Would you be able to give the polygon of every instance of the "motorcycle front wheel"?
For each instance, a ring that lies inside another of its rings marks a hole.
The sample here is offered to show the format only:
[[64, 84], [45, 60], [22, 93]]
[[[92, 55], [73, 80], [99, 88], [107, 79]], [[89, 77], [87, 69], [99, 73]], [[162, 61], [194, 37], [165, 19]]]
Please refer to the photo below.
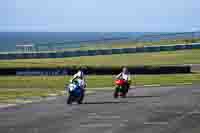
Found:
[[67, 104], [72, 104], [73, 100], [73, 96], [71, 96], [70, 93], [67, 100]]
[[82, 104], [83, 102], [84, 96], [84, 92], [83, 92], [77, 102], [78, 104]]

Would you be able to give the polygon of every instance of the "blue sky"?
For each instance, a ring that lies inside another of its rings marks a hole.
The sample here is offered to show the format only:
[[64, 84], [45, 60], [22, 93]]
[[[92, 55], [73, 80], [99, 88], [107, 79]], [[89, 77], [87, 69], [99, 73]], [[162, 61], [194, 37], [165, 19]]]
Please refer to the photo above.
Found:
[[0, 5], [0, 31], [67, 31], [98, 31], [102, 32], [111, 31], [119, 31], [124, 32], [128, 31], [139, 32], [176, 32], [189, 31], [200, 30], [200, 0], [1, 0]]

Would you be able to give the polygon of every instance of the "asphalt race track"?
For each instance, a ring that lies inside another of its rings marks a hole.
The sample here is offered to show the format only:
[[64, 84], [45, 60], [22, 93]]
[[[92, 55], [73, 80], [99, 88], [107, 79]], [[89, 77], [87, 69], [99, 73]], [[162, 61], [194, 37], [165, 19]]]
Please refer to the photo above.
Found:
[[55, 100], [45, 101], [37, 103], [22, 105], [15, 107], [0, 109], [0, 133], [90, 133], [162, 133], [200, 133], [200, 86], [181, 86], [179, 87], [153, 87], [132, 89], [129, 94], [128, 98], [124, 99], [112, 99], [112, 91], [98, 91], [95, 93], [87, 96], [83, 105], [66, 105], [66, 97], [59, 97]]

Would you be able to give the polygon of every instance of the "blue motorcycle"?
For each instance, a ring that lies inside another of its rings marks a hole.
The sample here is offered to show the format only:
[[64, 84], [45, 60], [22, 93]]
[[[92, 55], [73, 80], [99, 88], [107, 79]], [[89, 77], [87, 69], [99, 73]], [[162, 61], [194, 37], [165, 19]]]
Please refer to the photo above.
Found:
[[69, 95], [67, 100], [67, 104], [72, 104], [73, 102], [77, 102], [78, 104], [82, 104], [82, 102], [84, 98], [84, 89], [80, 87], [79, 82], [76, 80], [75, 79], [72, 83], [71, 82], [67, 88], [68, 92]]

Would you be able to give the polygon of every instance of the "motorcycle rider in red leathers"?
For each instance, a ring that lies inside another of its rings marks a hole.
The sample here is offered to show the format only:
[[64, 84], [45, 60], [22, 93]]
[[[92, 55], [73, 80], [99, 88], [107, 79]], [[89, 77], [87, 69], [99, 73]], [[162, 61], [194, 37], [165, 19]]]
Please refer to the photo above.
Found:
[[127, 93], [130, 87], [131, 81], [131, 77], [130, 73], [129, 73], [127, 68], [125, 67], [123, 67], [122, 72], [116, 76], [116, 79], [121, 79], [125, 80], [126, 83], [124, 87], [125, 87], [126, 91]]

